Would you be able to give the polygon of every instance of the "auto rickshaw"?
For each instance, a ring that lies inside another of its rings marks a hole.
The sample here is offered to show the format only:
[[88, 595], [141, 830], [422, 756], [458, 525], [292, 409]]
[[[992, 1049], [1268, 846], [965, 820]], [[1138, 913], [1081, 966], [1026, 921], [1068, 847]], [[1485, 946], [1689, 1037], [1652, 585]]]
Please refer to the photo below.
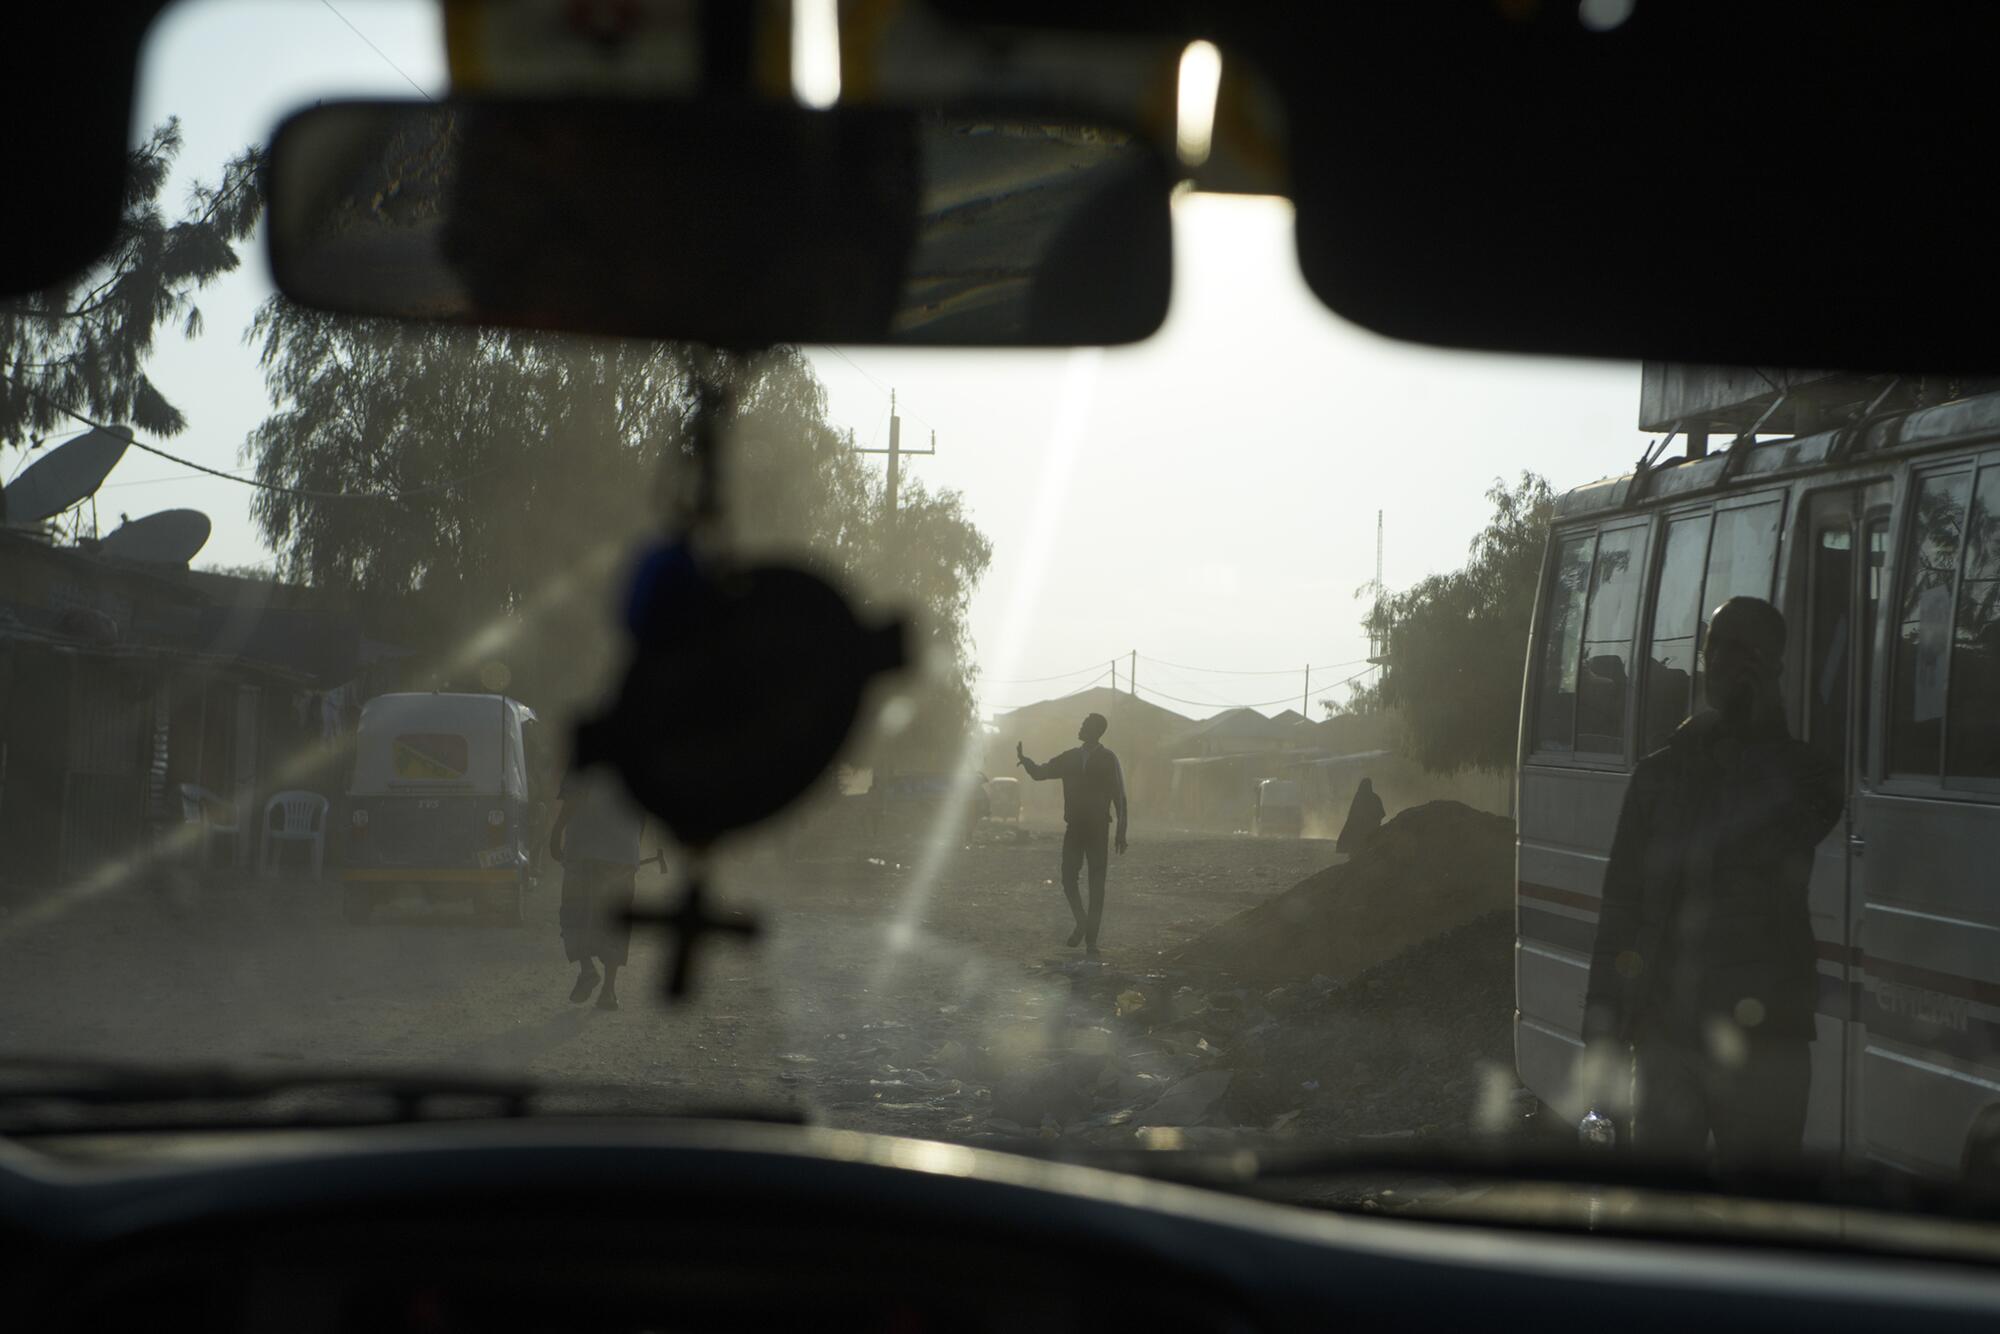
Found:
[[355, 924], [368, 920], [380, 904], [414, 889], [428, 902], [470, 902], [480, 918], [507, 924], [519, 923], [539, 820], [529, 778], [526, 729], [536, 720], [531, 708], [504, 695], [440, 693], [386, 693], [364, 704], [357, 730], [353, 772], [346, 799], [346, 827], [340, 859], [344, 917]]
[[1022, 801], [1019, 780], [1013, 777], [1004, 776], [988, 779], [986, 785], [990, 803], [991, 818], [996, 821], [1020, 822]]

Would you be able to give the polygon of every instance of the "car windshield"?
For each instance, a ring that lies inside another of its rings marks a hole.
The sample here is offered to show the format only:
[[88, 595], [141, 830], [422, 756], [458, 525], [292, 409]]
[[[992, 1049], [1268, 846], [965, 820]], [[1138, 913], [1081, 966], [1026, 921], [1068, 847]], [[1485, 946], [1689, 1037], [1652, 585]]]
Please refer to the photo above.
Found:
[[[909, 662], [870, 691], [836, 764], [803, 799], [706, 856], [706, 912], [734, 928], [686, 936], [691, 853], [576, 745], [624, 670], [626, 589], [662, 536], [713, 354], [687, 345], [328, 315], [276, 296], [263, 244], [258, 154], [283, 116], [326, 98], [443, 98], [453, 77], [438, 8], [426, 3], [198, 1], [169, 9], [148, 37], [134, 115], [125, 226], [105, 260], [52, 293], [0, 303], [0, 475], [8, 479], [0, 621], [0, 1057], [518, 1075], [615, 1109], [790, 1108], [829, 1126], [1078, 1156], [1174, 1149], [1551, 1153], [1606, 1139], [1704, 1170], [1847, 1158], [1945, 1178], [1978, 1160], [1996, 1125], [1994, 906], [1974, 857], [2000, 793], [1998, 430], [1981, 382], [1515, 357], [1397, 344], [1336, 318], [1301, 282], [1289, 203], [1274, 195], [1175, 193], [1173, 305], [1158, 334], [1132, 346], [1008, 352], [784, 345], [729, 364], [722, 532], [739, 558], [813, 560], [873, 619], [908, 618]], [[765, 764], [828, 668], [806, 651], [678, 704], [728, 720], [709, 783]], [[420, 191], [389, 179], [368, 206], [391, 217]]]

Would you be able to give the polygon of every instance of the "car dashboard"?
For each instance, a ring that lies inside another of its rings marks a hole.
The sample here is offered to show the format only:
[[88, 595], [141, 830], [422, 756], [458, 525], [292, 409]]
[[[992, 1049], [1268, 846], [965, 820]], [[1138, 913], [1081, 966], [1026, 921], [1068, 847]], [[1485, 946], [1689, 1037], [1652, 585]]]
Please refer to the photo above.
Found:
[[973, 1149], [810, 1128], [712, 1123], [525, 1120], [347, 1129], [42, 1137], [0, 1145], [0, 1267], [17, 1327], [54, 1331], [167, 1326], [242, 1331], [724, 1331], [789, 1328], [866, 1331], [1009, 1330], [1281, 1331], [1328, 1327], [1463, 1330], [1470, 1321], [1627, 1330], [1788, 1326], [1862, 1330], [1919, 1320], [1928, 1329], [1989, 1328], [2000, 1309], [2000, 1279], [1977, 1267], [1468, 1226], [1323, 1212], [1127, 1175]]

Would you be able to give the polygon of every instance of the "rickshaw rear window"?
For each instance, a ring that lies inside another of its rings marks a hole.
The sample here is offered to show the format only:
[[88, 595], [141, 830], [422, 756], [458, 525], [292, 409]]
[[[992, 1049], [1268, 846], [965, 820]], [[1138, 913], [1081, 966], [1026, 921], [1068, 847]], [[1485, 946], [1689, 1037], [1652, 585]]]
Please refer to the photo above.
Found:
[[468, 768], [468, 751], [466, 738], [461, 734], [399, 734], [393, 744], [393, 768], [396, 779], [412, 781], [441, 782], [464, 779]]

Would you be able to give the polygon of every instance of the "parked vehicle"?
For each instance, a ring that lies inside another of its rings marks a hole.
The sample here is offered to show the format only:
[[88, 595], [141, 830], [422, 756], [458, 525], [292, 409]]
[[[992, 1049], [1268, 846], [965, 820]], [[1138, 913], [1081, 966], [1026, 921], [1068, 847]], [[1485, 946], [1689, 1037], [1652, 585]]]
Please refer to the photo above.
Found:
[[1021, 820], [1022, 802], [1020, 782], [1017, 778], [1004, 776], [986, 780], [986, 789], [991, 820], [1017, 822]]
[[536, 837], [537, 809], [529, 784], [525, 729], [536, 719], [533, 711], [516, 700], [495, 694], [405, 693], [378, 696], [365, 704], [358, 726], [353, 774], [348, 793], [341, 875], [344, 913], [350, 922], [365, 921], [380, 903], [412, 887], [431, 902], [470, 901], [482, 918], [518, 923]]
[[1299, 837], [1303, 827], [1303, 815], [1299, 782], [1291, 779], [1265, 779], [1258, 782], [1252, 821], [1252, 834], [1259, 837], [1277, 836]]
[[1809, 889], [1820, 981], [1807, 1145], [1924, 1172], [1954, 1173], [2000, 1120], [2000, 909], [1992, 890], [1991, 850], [2000, 844], [2000, 510], [2000, 394], [1983, 394], [1770, 444], [1748, 444], [1578, 489], [1559, 500], [1531, 637], [1520, 754], [1516, 1061], [1525, 1085], [1567, 1117], [1584, 1111], [1572, 1078], [1603, 871], [1628, 778], [1638, 757], [1660, 746], [1700, 699], [1698, 657], [1708, 612], [1732, 594], [1772, 598], [1789, 623], [1786, 692], [1792, 732], [1845, 768], [1848, 814], [1817, 849]]
[[[908, 771], [877, 775], [869, 793], [873, 825], [876, 832], [910, 833], [930, 831], [937, 826], [940, 814], [955, 795], [956, 782], [948, 772]], [[990, 799], [980, 776], [972, 775], [965, 788], [961, 816], [966, 825], [985, 819], [990, 815]]]

